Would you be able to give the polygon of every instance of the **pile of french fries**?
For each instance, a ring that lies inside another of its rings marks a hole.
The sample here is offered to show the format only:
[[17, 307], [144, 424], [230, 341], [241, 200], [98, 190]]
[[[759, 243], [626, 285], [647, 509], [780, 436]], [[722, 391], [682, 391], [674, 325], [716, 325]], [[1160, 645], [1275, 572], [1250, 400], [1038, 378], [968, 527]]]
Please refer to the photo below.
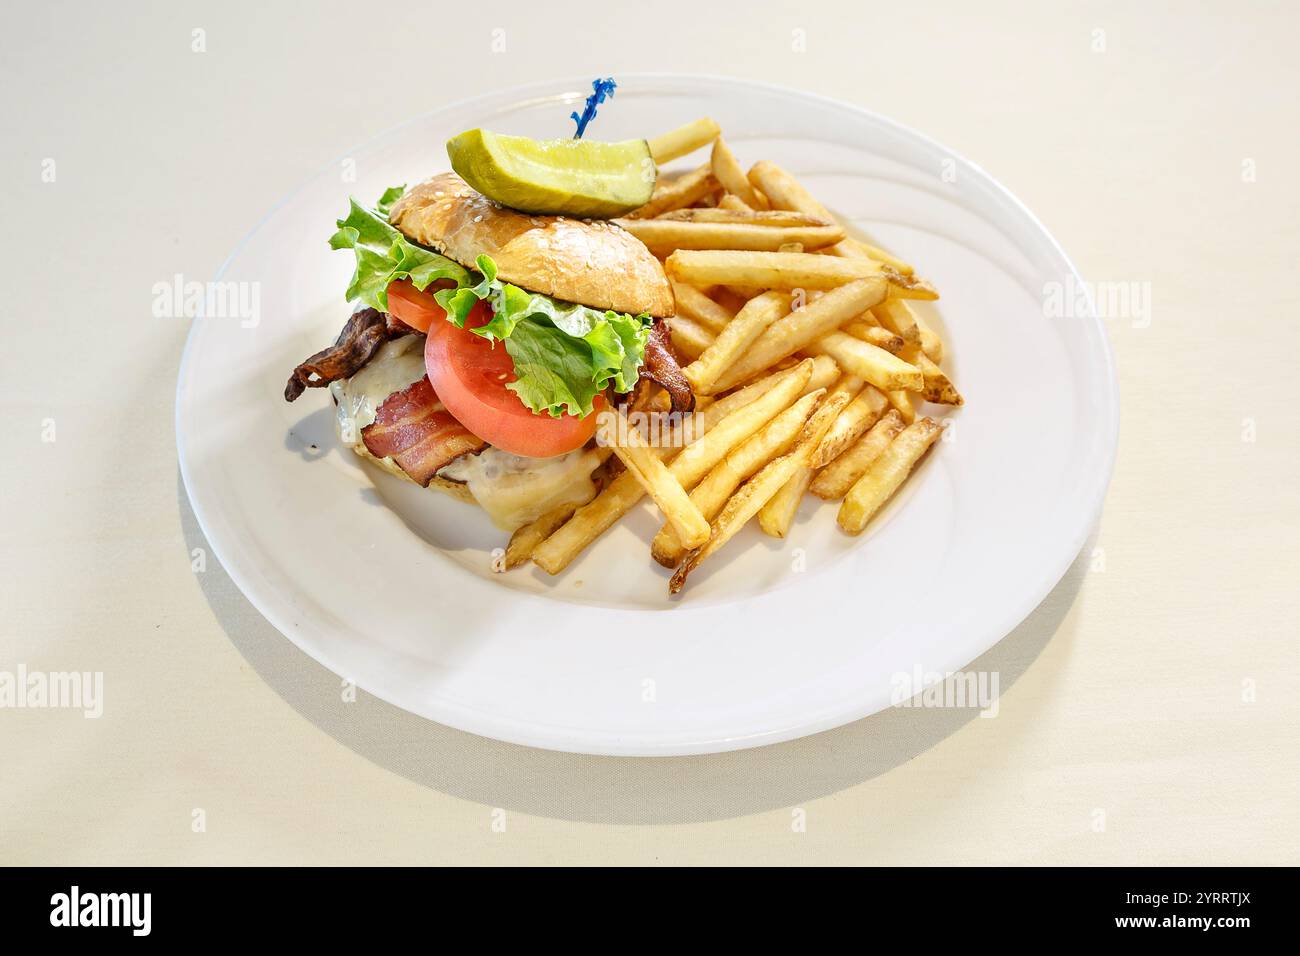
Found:
[[[858, 535], [904, 482], [943, 430], [938, 420], [916, 416], [919, 401], [958, 407], [964, 400], [942, 370], [943, 342], [909, 305], [909, 300], [936, 300], [938, 293], [911, 265], [849, 234], [793, 176], [775, 164], [762, 160], [745, 172], [712, 119], [703, 118], [649, 142], [657, 166], [711, 146], [710, 161], [676, 178], [661, 177], [649, 202], [618, 222], [662, 260], [676, 295], [676, 315], [667, 323], [698, 403], [693, 442], [664, 435], [653, 446], [623, 418], [602, 430], [622, 467], [587, 504], [559, 508], [514, 533], [505, 556], [506, 569], [531, 561], [556, 575], [647, 494], [663, 514], [664, 524], [650, 545], [654, 560], [673, 570], [669, 592], [678, 593], [691, 573], [755, 517], [763, 534], [784, 538], [805, 493], [840, 503], [837, 522], [846, 533]], [[637, 402], [666, 408], [666, 395], [639, 393]]]

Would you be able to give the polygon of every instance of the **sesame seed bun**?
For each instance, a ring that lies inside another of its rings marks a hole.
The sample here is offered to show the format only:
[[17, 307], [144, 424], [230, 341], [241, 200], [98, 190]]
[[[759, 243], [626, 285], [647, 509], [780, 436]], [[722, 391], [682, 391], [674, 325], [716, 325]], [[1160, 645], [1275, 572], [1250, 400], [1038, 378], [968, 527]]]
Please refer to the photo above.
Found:
[[442, 173], [408, 190], [391, 208], [390, 222], [407, 237], [473, 269], [477, 255], [488, 255], [495, 261], [500, 279], [534, 292], [596, 308], [634, 314], [646, 312], [655, 317], [672, 316], [676, 304], [662, 266], [642, 242], [611, 222], [527, 214], [501, 206], [481, 195], [454, 173]]

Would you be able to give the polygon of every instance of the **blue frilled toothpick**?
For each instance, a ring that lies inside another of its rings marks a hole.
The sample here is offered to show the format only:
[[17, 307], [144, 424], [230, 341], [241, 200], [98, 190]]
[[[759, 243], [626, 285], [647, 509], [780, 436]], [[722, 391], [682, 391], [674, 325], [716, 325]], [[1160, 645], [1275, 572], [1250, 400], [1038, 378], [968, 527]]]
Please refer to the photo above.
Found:
[[592, 81], [593, 94], [587, 97], [584, 110], [580, 116], [576, 111], [571, 113], [571, 117], [575, 122], [577, 127], [574, 138], [581, 139], [589, 123], [595, 118], [598, 106], [604, 102], [607, 97], [612, 97], [616, 88], [616, 84], [613, 77], [602, 79], [598, 78]]

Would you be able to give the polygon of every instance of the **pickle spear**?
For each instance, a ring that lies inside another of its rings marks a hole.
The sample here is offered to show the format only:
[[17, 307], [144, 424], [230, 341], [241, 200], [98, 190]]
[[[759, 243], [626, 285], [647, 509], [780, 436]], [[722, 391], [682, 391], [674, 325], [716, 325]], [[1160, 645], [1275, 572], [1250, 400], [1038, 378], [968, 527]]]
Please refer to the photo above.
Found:
[[646, 140], [631, 140], [614, 143], [573, 139], [539, 140], [472, 129], [447, 141], [447, 149], [453, 170], [480, 193], [504, 205], [529, 213], [564, 215], [583, 218], [614, 218], [644, 205], [650, 198], [656, 181], [656, 168]]

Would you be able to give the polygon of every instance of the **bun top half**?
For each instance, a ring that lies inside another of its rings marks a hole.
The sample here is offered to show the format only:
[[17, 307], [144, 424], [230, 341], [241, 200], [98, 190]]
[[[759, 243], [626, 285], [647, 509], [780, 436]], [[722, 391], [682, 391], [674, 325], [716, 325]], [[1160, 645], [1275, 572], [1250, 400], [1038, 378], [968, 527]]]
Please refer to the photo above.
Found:
[[441, 173], [407, 191], [393, 206], [389, 221], [409, 238], [473, 269], [477, 255], [488, 255], [496, 262], [499, 278], [526, 289], [590, 307], [634, 314], [645, 312], [658, 318], [674, 314], [674, 296], [661, 264], [641, 241], [611, 222], [524, 213], [504, 207], [484, 197], [454, 173]]

